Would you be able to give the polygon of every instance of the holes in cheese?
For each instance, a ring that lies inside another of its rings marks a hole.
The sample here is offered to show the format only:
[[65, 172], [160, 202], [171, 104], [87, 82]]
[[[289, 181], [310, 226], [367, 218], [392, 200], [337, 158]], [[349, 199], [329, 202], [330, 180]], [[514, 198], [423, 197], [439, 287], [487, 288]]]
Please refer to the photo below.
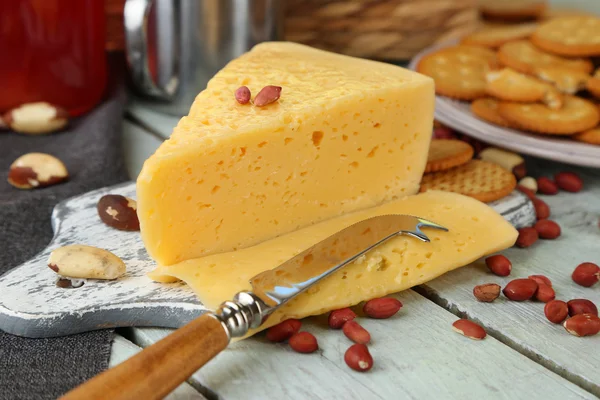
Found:
[[[426, 161], [432, 126], [434, 97], [432, 79], [395, 66], [333, 54], [290, 43], [265, 43], [230, 63], [209, 82], [207, 89], [198, 95], [188, 116], [182, 118], [172, 135], [146, 162], [137, 182], [138, 213], [144, 242], [149, 253], [159, 264], [168, 265], [199, 256], [245, 248], [306, 226], [357, 210], [369, 208], [417, 192]], [[232, 93], [241, 85], [247, 85], [254, 94], [267, 85], [283, 86], [280, 100], [261, 108], [237, 103]]]
[[513, 246], [518, 234], [513, 227], [490, 207], [472, 198], [450, 192], [430, 191], [425, 193], [400, 199], [374, 208], [353, 213], [313, 225], [245, 249], [186, 261], [172, 266], [158, 268], [150, 274], [151, 278], [165, 283], [175, 278], [185, 281], [198, 295], [201, 301], [208, 307], [214, 309], [223, 301], [231, 299], [238, 291], [251, 290], [249, 279], [260, 272], [273, 268], [321, 240], [351, 224], [373, 216], [388, 214], [411, 214], [431, 220], [448, 228], [449, 232], [427, 229], [422, 230], [432, 239], [429, 244], [404, 236], [394, 238], [361, 257], [355, 262], [320, 282], [274, 313], [262, 329], [288, 318], [299, 318], [353, 305], [360, 302], [410, 288], [428, 281], [448, 271], [468, 264], [483, 256]]

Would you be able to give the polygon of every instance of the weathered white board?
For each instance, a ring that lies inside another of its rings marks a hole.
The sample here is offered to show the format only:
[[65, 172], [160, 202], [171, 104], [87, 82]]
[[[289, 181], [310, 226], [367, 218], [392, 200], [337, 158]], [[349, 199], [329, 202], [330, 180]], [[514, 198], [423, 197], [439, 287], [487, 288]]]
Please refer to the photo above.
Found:
[[[553, 324], [546, 320], [543, 312], [544, 304], [537, 302], [511, 302], [502, 296], [493, 303], [480, 303], [473, 298], [472, 289], [477, 284], [493, 282], [503, 286], [512, 279], [523, 278], [533, 274], [542, 274], [551, 279], [559, 299], [566, 301], [576, 298], [587, 298], [600, 307], [600, 283], [591, 288], [584, 288], [574, 283], [571, 278], [572, 271], [581, 262], [600, 262], [600, 171], [580, 169], [585, 182], [585, 190], [576, 194], [562, 192], [555, 196], [540, 196], [551, 208], [551, 218], [561, 225], [562, 234], [558, 239], [551, 241], [541, 240], [529, 249], [513, 248], [503, 252], [511, 261], [513, 266], [512, 274], [504, 279], [490, 273], [483, 263], [453, 271], [424, 285], [422, 293], [453, 312], [464, 315], [484, 325], [495, 337], [531, 358], [590, 391], [600, 397], [600, 336], [577, 338], [567, 333], [562, 326]], [[539, 173], [549, 176], [554, 172], [573, 168], [542, 162], [542, 168], [538, 168]]]
[[[111, 355], [109, 362], [109, 367], [111, 368], [119, 364], [140, 351], [142, 349], [131, 342], [120, 336], [116, 336], [112, 344]], [[199, 392], [187, 383], [183, 383], [179, 386], [164, 399], [166, 400], [207, 400]]]
[[[452, 330], [450, 325], [458, 318], [410, 289], [397, 295], [404, 305], [397, 315], [387, 320], [362, 318], [356, 319], [371, 333], [372, 343], [368, 346], [374, 359], [374, 368], [367, 373], [359, 373], [351, 370], [343, 361], [344, 352], [352, 343], [341, 331], [328, 329], [325, 317], [303, 319], [302, 330], [311, 332], [317, 337], [320, 349], [314, 354], [296, 354], [285, 344], [268, 343], [263, 333], [232, 345], [190, 378], [194, 387], [203, 386], [208, 392], [223, 400], [286, 399], [294, 400], [317, 399], [366, 399], [582, 399], [590, 399], [595, 397], [490, 336], [480, 342], [463, 337]], [[171, 332], [165, 329], [133, 328], [132, 340], [143, 347], [155, 342]]]
[[[14, 334], [31, 337], [58, 336], [107, 327], [144, 326], [179, 327], [205, 311], [191, 290], [183, 283], [161, 284], [152, 281], [145, 275], [156, 266], [146, 252], [138, 232], [125, 232], [116, 230], [102, 223], [97, 214], [96, 205], [100, 197], [109, 193], [122, 194], [129, 197], [135, 197], [135, 184], [132, 182], [98, 190], [68, 200], [57, 205], [52, 217], [55, 236], [49, 246], [32, 259], [0, 277], [0, 329]], [[74, 289], [56, 288], [56, 274], [47, 267], [48, 256], [53, 249], [69, 244], [85, 244], [107, 249], [123, 259], [127, 266], [127, 274], [114, 281], [89, 280], [81, 287]], [[532, 203], [518, 191], [492, 205], [516, 226], [528, 225], [535, 218]]]

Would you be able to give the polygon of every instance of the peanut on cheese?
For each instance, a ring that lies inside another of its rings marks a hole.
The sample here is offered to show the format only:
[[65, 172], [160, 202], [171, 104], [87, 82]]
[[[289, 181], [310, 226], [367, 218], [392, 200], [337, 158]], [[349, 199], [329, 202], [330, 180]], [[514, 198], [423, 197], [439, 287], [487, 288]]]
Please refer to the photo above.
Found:
[[374, 208], [349, 214], [316, 224], [245, 249], [189, 260], [172, 266], [160, 267], [150, 274], [151, 279], [164, 282], [180, 279], [189, 284], [208, 308], [215, 308], [223, 301], [231, 299], [238, 291], [250, 290], [249, 279], [260, 272], [273, 268], [321, 240], [354, 223], [377, 215], [392, 214], [418, 215], [447, 227], [450, 231], [424, 230], [431, 240], [429, 244], [404, 236], [395, 237], [360, 258], [354, 263], [328, 277], [275, 312], [261, 329], [267, 328], [289, 318], [300, 318], [350, 306], [360, 302], [403, 290], [428, 281], [446, 272], [468, 264], [483, 256], [513, 246], [517, 237], [517, 231], [501, 216], [485, 204], [465, 196], [448, 192], [430, 191], [425, 193], [396, 200]]
[[[231, 62], [208, 83], [207, 89], [197, 96], [188, 116], [182, 118], [169, 139], [146, 161], [137, 181], [138, 214], [143, 241], [150, 255], [161, 265], [169, 265], [193, 258], [245, 248], [324, 220], [374, 206], [416, 193], [425, 167], [433, 120], [434, 86], [430, 78], [396, 66], [329, 53], [298, 44], [279, 42], [260, 44], [248, 53]], [[245, 85], [251, 93], [257, 93], [252, 107], [240, 104], [232, 94]], [[277, 95], [280, 86], [282, 95], [276, 102], [271, 102]]]

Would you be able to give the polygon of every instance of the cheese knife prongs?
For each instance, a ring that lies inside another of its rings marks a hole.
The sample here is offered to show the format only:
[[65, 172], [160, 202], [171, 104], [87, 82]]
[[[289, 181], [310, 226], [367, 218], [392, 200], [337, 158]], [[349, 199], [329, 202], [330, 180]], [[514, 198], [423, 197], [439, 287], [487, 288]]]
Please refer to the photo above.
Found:
[[359, 257], [397, 235], [406, 235], [428, 243], [430, 238], [420, 229], [427, 228], [447, 231], [447, 229], [433, 222], [418, 217], [406, 215], [382, 215], [363, 220], [347, 227], [303, 251], [274, 269], [263, 272], [250, 279], [251, 291], [240, 292], [230, 301], [226, 301], [214, 312], [207, 312], [121, 364], [93, 378], [65, 395], [62, 399], [161, 399], [224, 349], [233, 337], [243, 337], [249, 330], [260, 327], [274, 311], [318, 282], [354, 261]]

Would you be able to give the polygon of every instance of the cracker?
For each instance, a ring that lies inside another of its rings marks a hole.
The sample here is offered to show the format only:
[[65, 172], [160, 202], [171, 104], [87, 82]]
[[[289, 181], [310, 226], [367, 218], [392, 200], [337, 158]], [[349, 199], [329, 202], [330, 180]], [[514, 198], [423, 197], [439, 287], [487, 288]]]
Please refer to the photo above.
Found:
[[510, 125], [507, 120], [501, 117], [498, 111], [498, 100], [491, 98], [482, 98], [474, 100], [471, 104], [471, 110], [473, 114], [480, 118], [484, 120], [492, 123], [496, 125], [505, 127], [509, 127]]
[[578, 141], [585, 143], [597, 145], [600, 145], [600, 126], [595, 128], [584, 132], [573, 135], [572, 138]]
[[481, 30], [468, 35], [461, 40], [461, 43], [471, 45], [483, 46], [495, 49], [508, 42], [527, 38], [534, 32], [538, 25], [534, 23], [529, 23], [527, 24], [510, 25], [485, 28]]
[[590, 75], [584, 72], [562, 67], [553, 67], [541, 67], [535, 68], [533, 74], [538, 78], [553, 85], [560, 92], [573, 95], [579, 91], [585, 89], [588, 81], [590, 79]]
[[499, 199], [511, 193], [516, 186], [517, 182], [512, 172], [504, 169], [499, 165], [479, 160], [472, 160], [467, 163], [449, 170], [425, 174], [422, 179], [420, 191], [424, 192], [428, 190], [440, 190], [459, 193], [468, 196], [472, 197], [483, 202], [491, 202]]
[[555, 135], [569, 135], [588, 130], [596, 126], [600, 120], [600, 112], [594, 104], [586, 100], [574, 96], [564, 95], [564, 106], [558, 110], [553, 110], [542, 104], [527, 104], [508, 102], [500, 102], [498, 109], [499, 114], [509, 122], [512, 126], [525, 130], [539, 133]]
[[547, 7], [547, 2], [544, 0], [480, 0], [479, 10], [482, 15], [487, 18], [514, 21], [518, 21], [532, 19], [536, 19], [542, 17], [546, 11]]
[[428, 154], [428, 161], [425, 169], [425, 173], [446, 170], [466, 163], [472, 159], [474, 152], [473, 147], [464, 141], [453, 139], [434, 139], [431, 142]]
[[541, 82], [534, 78], [515, 71], [509, 68], [504, 68], [500, 70], [491, 71], [486, 74], [486, 94], [502, 100], [518, 102], [535, 102], [543, 100], [547, 92], [553, 89], [546, 83]]
[[442, 49], [424, 56], [417, 66], [417, 71], [434, 79], [436, 93], [445, 96], [463, 100], [470, 100], [485, 96], [485, 73], [496, 66], [496, 59], [494, 51], [481, 47], [460, 45]]
[[546, 52], [534, 46], [530, 41], [523, 40], [506, 43], [500, 47], [497, 54], [498, 60], [501, 64], [512, 68], [520, 72], [532, 75], [537, 67], [557, 67], [573, 69], [587, 73], [591, 73], [593, 69], [593, 65], [590, 60], [583, 58], [573, 59], [569, 59]]
[[587, 81], [586, 88], [593, 96], [600, 99], [600, 68], [598, 68], [595, 73], [593, 77], [592, 77]]
[[583, 57], [600, 56], [600, 18], [589, 15], [587, 16], [573, 16], [561, 17], [550, 20], [540, 25], [536, 30], [531, 37], [532, 43], [546, 51], [564, 56], [577, 57]]

